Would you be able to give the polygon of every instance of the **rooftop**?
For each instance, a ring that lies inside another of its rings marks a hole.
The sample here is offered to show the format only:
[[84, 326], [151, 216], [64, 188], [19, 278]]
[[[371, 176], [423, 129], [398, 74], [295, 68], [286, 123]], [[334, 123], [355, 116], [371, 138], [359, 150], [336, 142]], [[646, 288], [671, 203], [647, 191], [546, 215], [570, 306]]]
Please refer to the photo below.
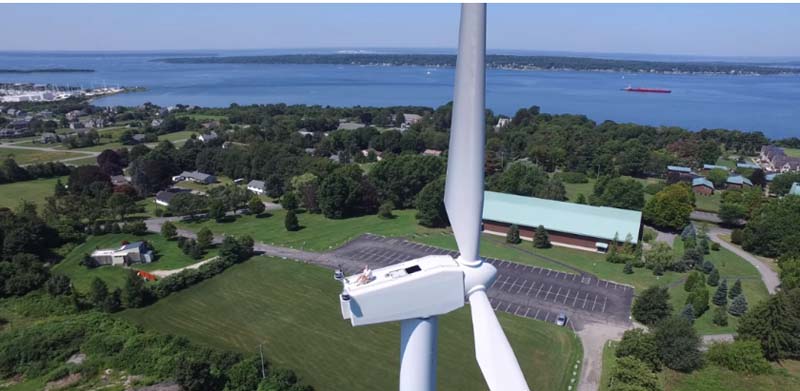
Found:
[[688, 167], [680, 166], [676, 166], [670, 165], [666, 168], [670, 171], [682, 172], [687, 173], [691, 173], [691, 169]]
[[727, 178], [726, 182], [732, 184], [737, 184], [741, 185], [745, 184], [751, 186], [752, 186], [752, 182], [748, 179], [740, 175], [735, 175], [737, 176], [731, 176]]
[[692, 180], [692, 186], [706, 186], [712, 188], [710, 189], [714, 189], [714, 186], [712, 182], [706, 178], [702, 177], [699, 177]]
[[611, 240], [616, 236], [623, 241], [629, 233], [635, 239], [639, 237], [642, 213], [638, 211], [606, 207], [601, 207], [565, 202], [486, 191], [484, 197], [483, 219], [526, 226], [534, 226], [542, 225], [551, 230]]
[[800, 196], [800, 183], [796, 182], [795, 181], [792, 185], [788, 194]]
[[760, 168], [760, 166], [751, 162], [739, 162], [741, 163], [737, 163], [737, 168], [747, 168], [756, 169]]
[[708, 170], [719, 169], [727, 171], [729, 170], [729, 168], [725, 166], [709, 164], [704, 164], [703, 167], [704, 170]]

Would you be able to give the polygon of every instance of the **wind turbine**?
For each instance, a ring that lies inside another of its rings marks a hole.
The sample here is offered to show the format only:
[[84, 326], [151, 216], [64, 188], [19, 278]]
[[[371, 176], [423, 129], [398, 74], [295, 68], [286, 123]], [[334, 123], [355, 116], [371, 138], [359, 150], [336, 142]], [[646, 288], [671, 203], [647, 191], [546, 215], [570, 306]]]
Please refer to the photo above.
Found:
[[457, 259], [444, 255], [427, 256], [344, 278], [340, 270], [334, 275], [343, 282], [343, 291], [340, 296], [341, 314], [355, 326], [401, 321], [401, 362], [399, 387], [401, 391], [432, 391], [436, 389], [437, 317], [462, 307], [467, 299], [471, 307], [476, 359], [491, 391], [525, 391], [529, 389], [513, 351], [490, 304], [486, 291], [496, 277], [497, 270], [478, 256], [483, 202], [483, 172], [485, 133], [485, 50], [486, 4], [462, 4], [445, 195], [445, 204], [460, 253]]

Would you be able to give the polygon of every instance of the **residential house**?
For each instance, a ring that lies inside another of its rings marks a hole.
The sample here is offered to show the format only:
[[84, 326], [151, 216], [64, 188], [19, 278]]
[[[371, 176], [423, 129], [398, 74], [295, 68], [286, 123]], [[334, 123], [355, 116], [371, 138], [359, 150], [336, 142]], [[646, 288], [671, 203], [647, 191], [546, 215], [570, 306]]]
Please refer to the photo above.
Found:
[[629, 237], [637, 242], [642, 236], [642, 215], [640, 211], [595, 206], [494, 192], [485, 191], [482, 217], [484, 233], [506, 236], [511, 224], [517, 224], [521, 238], [525, 240], [533, 240], [536, 229], [540, 224], [547, 230], [551, 243], [555, 245], [589, 251], [605, 252], [614, 241], [622, 241]]
[[141, 133], [140, 133], [132, 135], [132, 139], [137, 143], [141, 143], [145, 141], [146, 139], [146, 135]]
[[84, 115], [83, 111], [78, 110], [75, 110], [68, 112], [65, 116], [67, 120], [72, 122], [78, 120], [80, 116]]
[[160, 127], [163, 122], [163, 120], [161, 119], [153, 119], [150, 124], [152, 128], [153, 127]]
[[313, 137], [314, 133], [306, 130], [306, 128], [303, 128], [299, 130], [298, 129], [297, 133], [304, 137], [307, 136]]
[[124, 244], [117, 249], [99, 249], [94, 251], [90, 255], [98, 264], [102, 265], [127, 266], [136, 263], [151, 263], [154, 259], [153, 251], [149, 248], [146, 242], [139, 241], [132, 243]]
[[178, 194], [186, 192], [190, 192], [190, 190], [184, 189], [172, 188], [167, 189], [158, 192], [155, 197], [155, 202], [156, 204], [168, 207], [173, 198]]
[[201, 142], [207, 143], [214, 140], [218, 138], [218, 136], [216, 132], [212, 131], [206, 134], [201, 134], [198, 138]]
[[130, 178], [123, 175], [115, 175], [110, 177], [111, 182], [113, 186], [117, 186], [126, 185], [130, 183]]
[[751, 187], [753, 186], [752, 182], [748, 179], [740, 175], [734, 175], [736, 176], [731, 176], [727, 178], [726, 183], [726, 189], [741, 189], [745, 187]]
[[760, 166], [754, 163], [750, 162], [738, 162], [736, 166], [737, 166], [737, 169], [753, 169], [753, 170], [762, 168]]
[[220, 122], [215, 120], [216, 121], [205, 122], [207, 123], [202, 123], [201, 126], [205, 129], [216, 129], [222, 126]]
[[667, 183], [685, 182], [690, 183], [697, 175], [692, 172], [691, 168], [682, 166], [669, 165], [667, 168]]
[[73, 121], [75, 122], [71, 122], [70, 121], [69, 128], [74, 130], [76, 129], [80, 129], [85, 128], [85, 124], [81, 122], [77, 121]]
[[702, 195], [709, 196], [713, 194], [715, 189], [713, 183], [709, 180], [703, 177], [699, 177], [692, 180], [692, 189], [694, 193]]
[[58, 135], [52, 132], [43, 132], [40, 136], [40, 142], [44, 144], [55, 143], [59, 142], [60, 140]]
[[441, 150], [429, 149], [425, 149], [422, 153], [422, 155], [429, 156], [437, 156], [435, 157], [441, 156], [442, 152]]
[[703, 171], [709, 171], [717, 169], [718, 170], [730, 171], [730, 168], [726, 166], [708, 164], [704, 164], [703, 167]]
[[247, 185], [247, 190], [248, 190], [257, 194], [261, 195], [265, 194], [266, 190], [266, 186], [264, 181], [258, 180], [251, 180]]
[[216, 182], [217, 178], [213, 175], [208, 174], [197, 171], [187, 172], [189, 171], [185, 171], [180, 174], [172, 178], [173, 182], [188, 181], [204, 184], [210, 184]]
[[350, 122], [341, 122], [338, 126], [337, 130], [353, 130], [362, 128], [366, 127], [366, 125], [362, 123]]
[[792, 157], [787, 156], [782, 148], [772, 145], [762, 146], [759, 157], [759, 160], [764, 166], [767, 171], [776, 172], [781, 172], [800, 171], [800, 158]]
[[507, 126], [511, 123], [511, 119], [510, 118], [500, 117], [498, 120], [497, 124], [494, 126], [494, 130], [497, 131]]

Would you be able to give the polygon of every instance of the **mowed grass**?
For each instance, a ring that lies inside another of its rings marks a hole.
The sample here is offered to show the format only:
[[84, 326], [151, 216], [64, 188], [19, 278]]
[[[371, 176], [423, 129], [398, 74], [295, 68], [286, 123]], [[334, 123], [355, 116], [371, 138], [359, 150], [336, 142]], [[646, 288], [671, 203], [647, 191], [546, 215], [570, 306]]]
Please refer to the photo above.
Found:
[[40, 211], [45, 202], [45, 198], [53, 195], [56, 182], [60, 179], [65, 185], [68, 177], [64, 177], [60, 177], [44, 179], [39, 179], [27, 181], [4, 184], [0, 185], [0, 207], [16, 208], [22, 200], [34, 203], [38, 206]]
[[609, 389], [611, 375], [616, 367], [616, 352], [618, 341], [608, 341], [604, 346], [602, 356], [602, 368], [600, 385], [599, 387], [599, 391], [605, 391]]
[[795, 391], [800, 390], [800, 362], [788, 360], [782, 363], [782, 367], [773, 364], [776, 373], [765, 375], [750, 375], [737, 372], [711, 365], [705, 367], [690, 374], [686, 374], [666, 369], [661, 376], [666, 386], [665, 391], [779, 391]]
[[709, 212], [718, 213], [720, 208], [722, 195], [723, 191], [715, 191], [713, 195], [707, 196], [696, 194], [695, 199], [695, 209]]
[[322, 251], [337, 247], [362, 234], [367, 233], [388, 236], [407, 236], [417, 232], [425, 232], [429, 230], [416, 224], [415, 216], [416, 210], [395, 211], [396, 218], [392, 219], [382, 219], [374, 215], [365, 216], [343, 219], [329, 219], [320, 214], [301, 213], [297, 216], [302, 229], [294, 232], [287, 231], [284, 224], [286, 210], [275, 210], [264, 216], [254, 216], [250, 215], [238, 216], [235, 221], [219, 223], [213, 220], [203, 220], [192, 222], [179, 222], [177, 226], [197, 232], [203, 227], [207, 227], [216, 234], [224, 233], [237, 236], [244, 235], [249, 235], [256, 240], [265, 243], [315, 251]]
[[[170, 296], [147, 308], [123, 311], [119, 316], [151, 329], [182, 336], [215, 347], [256, 355], [262, 342], [265, 356], [274, 365], [295, 369], [303, 381], [321, 391], [340, 390], [357, 391], [397, 389], [399, 364], [399, 323], [354, 327], [341, 317], [338, 295], [342, 286], [332, 278], [330, 270], [297, 262], [263, 257], [257, 257], [230, 269], [218, 276]], [[567, 390], [573, 364], [582, 357], [580, 343], [571, 331], [543, 322], [497, 313], [531, 386], [538, 390]], [[438, 339], [438, 381], [440, 390], [476, 391], [487, 389], [475, 360], [471, 321], [468, 306], [440, 318]]]
[[800, 157], [800, 149], [794, 148], [784, 148], [784, 152], [787, 156], [792, 157]]
[[69, 158], [84, 156], [85, 154], [76, 153], [64, 151], [46, 151], [25, 149], [7, 148], [0, 146], [0, 160], [4, 160], [9, 157], [12, 157], [17, 163], [21, 165], [46, 162], [59, 160]]
[[[63, 260], [53, 267], [54, 272], [66, 274], [72, 281], [77, 290], [87, 292], [94, 278], [99, 278], [105, 281], [110, 288], [123, 287], [126, 275], [126, 267], [107, 265], [89, 269], [79, 264], [85, 254], [89, 254], [97, 248], [119, 248], [123, 241], [133, 242], [143, 240], [148, 241], [155, 250], [156, 260], [149, 264], [135, 264], [130, 268], [148, 271], [180, 268], [201, 261], [193, 259], [182, 252], [175, 241], [168, 241], [158, 234], [149, 234], [141, 236], [126, 234], [108, 234], [99, 236], [91, 236], [83, 243], [72, 250]], [[203, 260], [217, 255], [217, 249], [211, 249], [204, 256]]]

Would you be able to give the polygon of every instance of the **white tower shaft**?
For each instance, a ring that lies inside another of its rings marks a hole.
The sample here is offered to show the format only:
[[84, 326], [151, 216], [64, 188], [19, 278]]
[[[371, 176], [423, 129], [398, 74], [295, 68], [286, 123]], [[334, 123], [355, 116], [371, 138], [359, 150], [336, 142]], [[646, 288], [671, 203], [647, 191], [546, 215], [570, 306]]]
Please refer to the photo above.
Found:
[[401, 362], [399, 391], [436, 391], [437, 345], [438, 321], [437, 316], [423, 319], [419, 318], [401, 321]]

